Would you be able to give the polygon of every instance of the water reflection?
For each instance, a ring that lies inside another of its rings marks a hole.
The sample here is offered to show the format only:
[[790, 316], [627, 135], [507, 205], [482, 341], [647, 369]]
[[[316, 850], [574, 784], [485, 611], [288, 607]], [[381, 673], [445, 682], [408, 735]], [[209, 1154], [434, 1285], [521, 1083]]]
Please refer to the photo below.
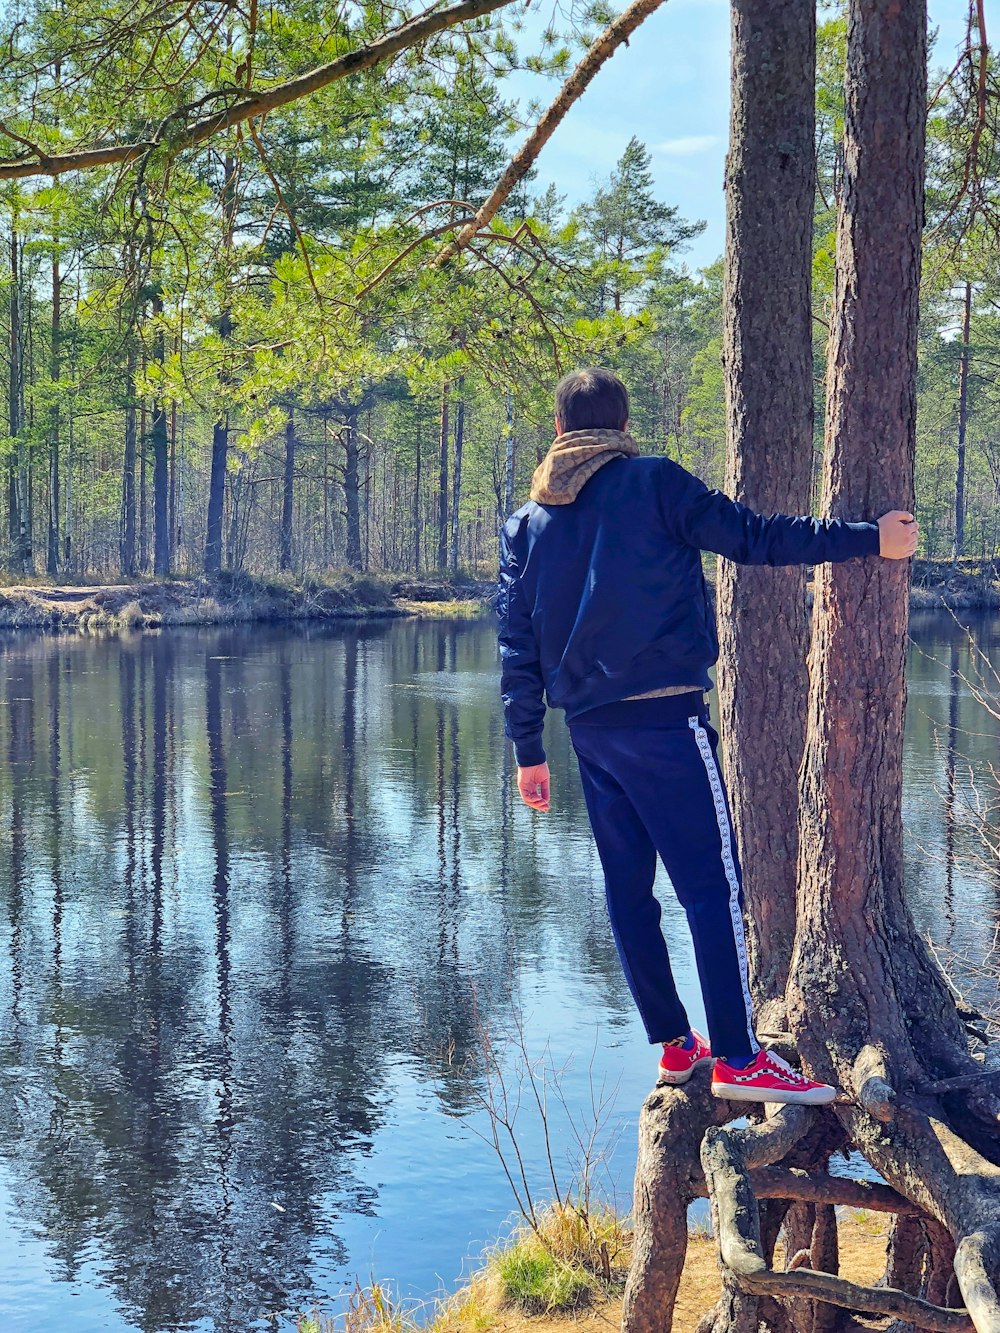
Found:
[[[0, 1318], [12, 1331], [65, 1323], [76, 1330], [292, 1328], [294, 1312], [328, 1299], [353, 1273], [386, 1272], [425, 1293], [452, 1279], [469, 1244], [492, 1236], [511, 1206], [498, 1167], [465, 1130], [478, 1112], [467, 1066], [486, 1030], [503, 1033], [516, 988], [528, 995], [530, 1035], [584, 1059], [567, 1087], [582, 1109], [589, 1095], [588, 1054], [600, 1029], [594, 1074], [623, 1075], [622, 1114], [634, 1117], [648, 1082], [648, 1058], [617, 963], [565, 730], [556, 722], [547, 741], [558, 785], [553, 815], [540, 822], [517, 804], [495, 696], [495, 649], [489, 625], [403, 623], [316, 632], [223, 629], [108, 639], [11, 638], [0, 643], [0, 818], [6, 847], [0, 871], [0, 1202], [6, 1214]], [[995, 755], [996, 741], [943, 664], [917, 654], [911, 664], [907, 770], [908, 868], [918, 922], [939, 938], [974, 946], [998, 918], [998, 895], [965, 867], [963, 759]], [[937, 621], [913, 628], [935, 657], [967, 667], [965, 640]], [[676, 951], [680, 984], [691, 996], [694, 975], [685, 948]], [[619, 1165], [627, 1189], [634, 1139], [627, 1131]], [[666, 930], [682, 931], [682, 915], [667, 896]], [[997, 659], [997, 623], [987, 623], [984, 645]], [[526, 1155], [542, 1150], [525, 1127]]]

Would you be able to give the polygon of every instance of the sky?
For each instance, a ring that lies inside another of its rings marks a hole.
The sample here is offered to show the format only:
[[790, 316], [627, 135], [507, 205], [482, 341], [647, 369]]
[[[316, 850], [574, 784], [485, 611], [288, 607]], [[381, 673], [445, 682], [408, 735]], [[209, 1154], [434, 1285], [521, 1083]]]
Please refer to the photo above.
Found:
[[[729, 0], [667, 0], [606, 64], [554, 134], [539, 159], [535, 188], [542, 190], [552, 181], [571, 205], [590, 193], [593, 182], [607, 178], [632, 135], [639, 137], [652, 154], [652, 168], [659, 197], [689, 220], [704, 220], [708, 226], [681, 256], [693, 270], [710, 263], [721, 255], [724, 242], [725, 205], [722, 186], [729, 111]], [[929, 0], [930, 31], [938, 30], [932, 67], [950, 66], [964, 37], [967, 8], [966, 0]], [[506, 88], [524, 100], [532, 96], [546, 103], [554, 97], [555, 83], [520, 74], [507, 81]], [[987, 31], [992, 44], [1000, 37], [1000, 0], [986, 0]], [[544, 0], [545, 17], [552, 11]]]

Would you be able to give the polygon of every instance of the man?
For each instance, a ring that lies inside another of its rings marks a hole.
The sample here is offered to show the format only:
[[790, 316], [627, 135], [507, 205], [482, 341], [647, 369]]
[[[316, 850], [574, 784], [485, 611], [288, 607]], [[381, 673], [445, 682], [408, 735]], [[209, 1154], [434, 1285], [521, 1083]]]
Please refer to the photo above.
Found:
[[[628, 433], [627, 389], [610, 371], [589, 368], [565, 376], [555, 391], [556, 440], [534, 475], [530, 500], [502, 528], [498, 612], [506, 735], [514, 742], [520, 796], [534, 810], [549, 810], [550, 777], [541, 738], [546, 704], [565, 710], [605, 878], [609, 915], [623, 970], [651, 1043], [662, 1045], [659, 1081], [683, 1084], [699, 1065], [712, 1063], [712, 1092], [729, 1100], [828, 1103], [836, 1094], [760, 1048], [755, 1036], [748, 978], [740, 865], [705, 697], [719, 649], [702, 573], [702, 549], [748, 564], [810, 564], [864, 557], [907, 558], [916, 550], [918, 527], [910, 514], [892, 510], [875, 523], [757, 514], [707, 486], [670, 459], [642, 457]], [[712, 1045], [691, 1028], [673, 981], [653, 887], [658, 853], [689, 920]]]

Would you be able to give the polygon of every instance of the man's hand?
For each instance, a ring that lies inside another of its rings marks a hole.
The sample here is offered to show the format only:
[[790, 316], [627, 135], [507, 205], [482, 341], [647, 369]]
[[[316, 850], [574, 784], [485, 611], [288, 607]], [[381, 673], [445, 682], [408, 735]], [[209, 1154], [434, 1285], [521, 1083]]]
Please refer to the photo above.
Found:
[[902, 511], [890, 511], [877, 520], [880, 534], [880, 555], [885, 558], [897, 560], [911, 557], [915, 553], [919, 535], [919, 528], [912, 514]]
[[544, 764], [517, 769], [517, 783], [519, 792], [524, 803], [533, 809], [543, 812], [549, 811], [550, 775], [548, 763]]

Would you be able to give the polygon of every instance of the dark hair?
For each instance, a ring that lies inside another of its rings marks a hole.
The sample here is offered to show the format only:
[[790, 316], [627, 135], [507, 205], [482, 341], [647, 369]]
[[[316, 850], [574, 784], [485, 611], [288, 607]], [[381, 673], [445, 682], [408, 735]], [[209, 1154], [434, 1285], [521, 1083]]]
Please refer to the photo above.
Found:
[[564, 433], [588, 429], [622, 429], [629, 417], [628, 394], [622, 381], [610, 371], [600, 368], [588, 368], [569, 373], [558, 384], [555, 391], [555, 412]]

